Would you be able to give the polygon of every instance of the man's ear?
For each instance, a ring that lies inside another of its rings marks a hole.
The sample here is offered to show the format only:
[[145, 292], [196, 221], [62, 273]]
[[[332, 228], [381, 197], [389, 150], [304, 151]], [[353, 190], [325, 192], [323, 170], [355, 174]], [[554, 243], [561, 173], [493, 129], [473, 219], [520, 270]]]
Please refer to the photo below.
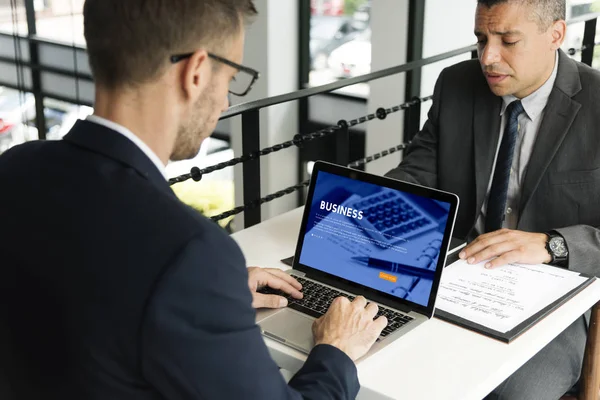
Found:
[[206, 50], [198, 50], [188, 59], [182, 69], [180, 78], [181, 86], [184, 96], [189, 99], [196, 99], [205, 88], [209, 80], [212, 79], [212, 70], [209, 59], [208, 54]]
[[558, 50], [562, 45], [565, 39], [567, 26], [565, 20], [560, 20], [553, 23], [550, 28], [551, 38], [552, 36], [551, 49], [554, 50]]

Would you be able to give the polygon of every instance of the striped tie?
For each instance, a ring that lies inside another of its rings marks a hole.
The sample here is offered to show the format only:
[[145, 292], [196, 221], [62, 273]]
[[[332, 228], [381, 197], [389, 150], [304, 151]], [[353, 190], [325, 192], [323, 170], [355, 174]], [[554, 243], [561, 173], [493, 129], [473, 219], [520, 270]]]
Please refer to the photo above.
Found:
[[502, 228], [502, 224], [505, 217], [505, 211], [509, 181], [515, 145], [518, 132], [518, 116], [525, 111], [520, 100], [516, 100], [509, 104], [506, 111], [506, 124], [495, 167], [491, 189], [489, 195], [485, 223], [485, 228], [486, 232], [492, 232]]

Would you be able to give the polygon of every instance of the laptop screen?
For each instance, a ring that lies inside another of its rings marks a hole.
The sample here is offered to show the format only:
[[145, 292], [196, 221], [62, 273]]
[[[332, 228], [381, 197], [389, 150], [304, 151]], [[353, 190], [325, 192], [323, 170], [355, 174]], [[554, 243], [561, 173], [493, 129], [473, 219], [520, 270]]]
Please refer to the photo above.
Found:
[[422, 306], [428, 307], [443, 240], [450, 214], [451, 204], [441, 201], [326, 172], [319, 171], [316, 178], [307, 216], [302, 247], [298, 263]]

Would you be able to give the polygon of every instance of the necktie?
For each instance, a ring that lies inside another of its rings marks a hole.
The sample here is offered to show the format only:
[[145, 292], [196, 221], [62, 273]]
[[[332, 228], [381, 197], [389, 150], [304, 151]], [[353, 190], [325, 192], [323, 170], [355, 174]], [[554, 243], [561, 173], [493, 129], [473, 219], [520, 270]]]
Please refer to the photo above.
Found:
[[518, 116], [525, 111], [520, 100], [516, 100], [509, 104], [506, 110], [506, 125], [498, 154], [491, 188], [488, 199], [485, 223], [485, 228], [486, 232], [491, 232], [502, 228], [502, 224], [505, 216], [505, 211], [509, 181], [513, 158], [515, 145], [518, 133]]

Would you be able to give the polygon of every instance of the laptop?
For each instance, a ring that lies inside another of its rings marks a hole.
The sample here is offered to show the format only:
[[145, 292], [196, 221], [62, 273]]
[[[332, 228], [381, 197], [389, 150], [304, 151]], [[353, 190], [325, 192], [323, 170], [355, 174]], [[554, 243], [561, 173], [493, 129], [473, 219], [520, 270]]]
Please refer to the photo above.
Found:
[[[257, 311], [257, 323], [263, 335], [308, 355], [314, 344], [312, 330], [313, 320], [323, 315], [335, 297], [344, 296], [352, 300], [359, 295], [379, 305], [379, 315], [386, 315], [388, 324], [365, 357], [373, 354], [430, 319], [434, 315], [435, 301], [446, 259], [459, 203], [458, 197], [450, 193], [367, 173], [318, 160], [314, 165], [292, 266], [288, 272], [302, 284], [303, 299], [298, 300], [288, 296], [288, 308]], [[270, 288], [262, 288], [261, 293], [282, 293]]]

